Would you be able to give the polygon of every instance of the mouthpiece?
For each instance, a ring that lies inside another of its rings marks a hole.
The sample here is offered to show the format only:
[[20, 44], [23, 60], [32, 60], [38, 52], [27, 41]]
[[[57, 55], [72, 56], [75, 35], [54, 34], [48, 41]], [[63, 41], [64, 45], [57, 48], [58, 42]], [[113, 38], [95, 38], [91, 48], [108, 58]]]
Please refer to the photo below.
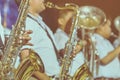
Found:
[[67, 9], [76, 10], [79, 6], [75, 4], [71, 3], [66, 3], [65, 6], [59, 6], [55, 4], [54, 4], [51, 2], [47, 2], [46, 1], [45, 6], [49, 8], [54, 8], [59, 10], [63, 10]]

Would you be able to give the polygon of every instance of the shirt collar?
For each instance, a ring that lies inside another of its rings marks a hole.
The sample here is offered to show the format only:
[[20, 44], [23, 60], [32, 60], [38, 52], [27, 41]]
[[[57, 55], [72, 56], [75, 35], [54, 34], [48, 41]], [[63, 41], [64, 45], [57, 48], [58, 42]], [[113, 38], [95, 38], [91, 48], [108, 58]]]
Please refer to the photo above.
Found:
[[97, 38], [101, 39], [102, 40], [107, 40], [105, 38], [100, 35], [96, 33], [93, 35]]
[[36, 20], [38, 21], [42, 20], [41, 21], [43, 20], [41, 16], [35, 17], [37, 16], [34, 16], [30, 13], [27, 14]]
[[33, 14], [28, 13], [28, 15], [34, 19], [43, 26], [40, 27], [43, 27], [45, 30], [46, 26], [46, 25], [43, 20], [41, 16], [38, 16], [38, 17], [31, 15]]

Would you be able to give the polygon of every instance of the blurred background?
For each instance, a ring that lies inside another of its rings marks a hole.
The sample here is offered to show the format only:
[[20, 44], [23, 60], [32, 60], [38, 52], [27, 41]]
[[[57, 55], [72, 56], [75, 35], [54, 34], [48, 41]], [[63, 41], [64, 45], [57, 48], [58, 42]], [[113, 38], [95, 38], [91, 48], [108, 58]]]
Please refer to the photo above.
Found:
[[[120, 16], [120, 0], [47, 0], [50, 1], [60, 6], [64, 6], [65, 3], [74, 3], [80, 5], [78, 6], [83, 6], [87, 5], [91, 6], [95, 6], [102, 9], [106, 14], [108, 19], [109, 18], [112, 22], [112, 26], [111, 26], [114, 33], [118, 35], [118, 33], [116, 29], [115, 30], [113, 22], [115, 18], [115, 17]], [[2, 18], [2, 25], [6, 28], [11, 29], [13, 24], [15, 24], [15, 22], [17, 18], [18, 14], [18, 9], [17, 5], [16, 5], [14, 0], [0, 0], [0, 7]], [[42, 13], [41, 14], [41, 15], [46, 23], [52, 30], [54, 33], [57, 27], [57, 17], [58, 11], [54, 9], [47, 9]], [[111, 43], [114, 39], [115, 38], [111, 38]]]

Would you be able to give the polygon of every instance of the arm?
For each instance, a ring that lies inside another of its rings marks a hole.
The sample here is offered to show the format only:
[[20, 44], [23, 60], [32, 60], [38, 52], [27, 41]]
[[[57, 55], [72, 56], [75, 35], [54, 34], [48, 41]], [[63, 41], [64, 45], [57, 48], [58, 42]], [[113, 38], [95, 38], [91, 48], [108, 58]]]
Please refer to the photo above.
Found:
[[108, 64], [120, 54], [120, 46], [118, 47], [114, 50], [109, 53], [108, 54], [108, 55], [101, 59], [100, 62], [101, 65], [107, 65]]

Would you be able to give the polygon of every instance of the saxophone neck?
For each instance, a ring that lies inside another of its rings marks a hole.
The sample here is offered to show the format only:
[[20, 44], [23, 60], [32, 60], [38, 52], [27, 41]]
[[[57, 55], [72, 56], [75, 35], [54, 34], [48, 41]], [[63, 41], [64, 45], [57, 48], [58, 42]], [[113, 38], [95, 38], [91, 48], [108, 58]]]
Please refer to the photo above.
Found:
[[54, 8], [60, 10], [67, 10], [65, 9], [75, 10], [79, 8], [79, 6], [73, 3], [66, 3], [64, 7], [63, 5], [62, 7], [52, 3], [53, 2], [47, 2], [46, 1], [45, 6], [49, 8]]

